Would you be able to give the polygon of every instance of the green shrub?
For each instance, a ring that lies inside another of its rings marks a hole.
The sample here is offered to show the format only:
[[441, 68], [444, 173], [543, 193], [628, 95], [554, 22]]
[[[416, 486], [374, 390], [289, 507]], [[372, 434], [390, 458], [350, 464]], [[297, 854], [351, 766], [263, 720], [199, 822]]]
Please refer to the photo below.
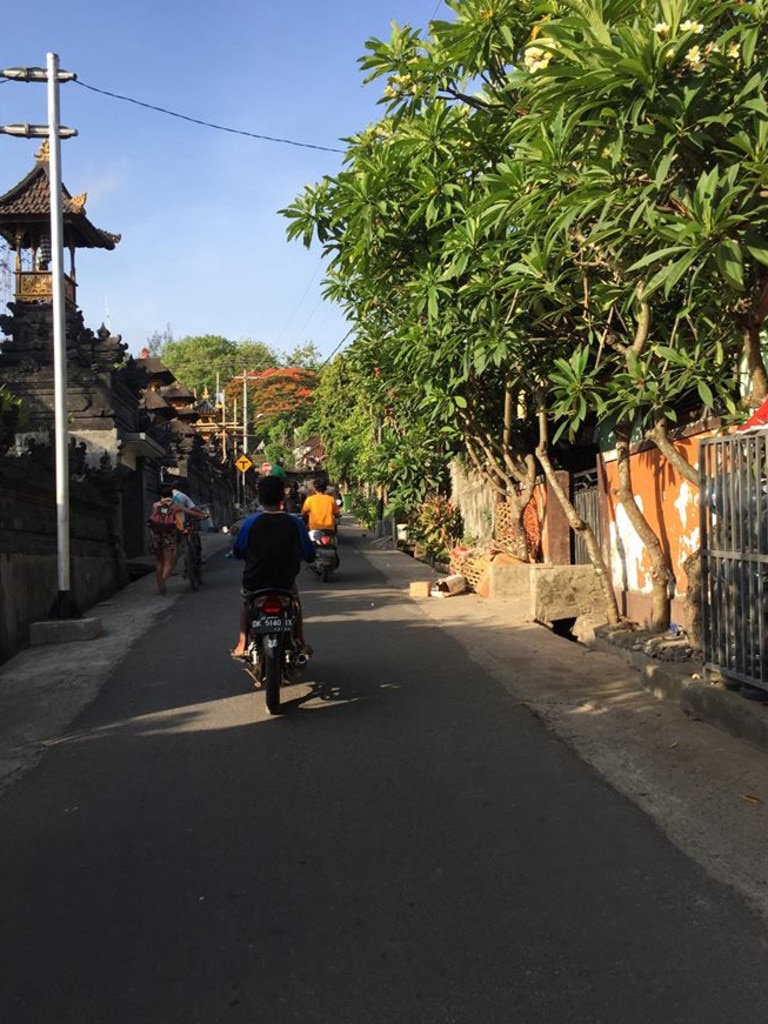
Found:
[[369, 529], [375, 529], [378, 519], [378, 500], [374, 497], [368, 498], [358, 493], [352, 493], [350, 497], [349, 507], [352, 515], [360, 524]]
[[415, 510], [409, 523], [409, 530], [411, 537], [424, 546], [427, 557], [439, 561], [447, 561], [450, 549], [455, 546], [462, 534], [463, 530], [461, 515], [449, 500], [439, 495], [435, 495], [425, 501]]

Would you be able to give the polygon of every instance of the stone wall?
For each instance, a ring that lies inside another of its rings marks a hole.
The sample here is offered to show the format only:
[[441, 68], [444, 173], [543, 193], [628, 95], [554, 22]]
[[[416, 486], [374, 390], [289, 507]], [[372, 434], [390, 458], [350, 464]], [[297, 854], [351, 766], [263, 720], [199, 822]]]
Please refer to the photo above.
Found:
[[575, 566], [519, 563], [510, 564], [502, 559], [495, 559], [490, 565], [488, 596], [505, 601], [513, 615], [519, 619], [551, 624], [566, 620], [583, 620], [582, 632], [588, 633], [590, 623], [602, 623], [606, 622], [605, 603], [599, 581], [591, 565], [579, 565]]
[[458, 508], [463, 519], [465, 537], [471, 538], [472, 544], [480, 547], [488, 543], [493, 536], [496, 495], [492, 486], [478, 472], [466, 468], [458, 462], [454, 461], [450, 464], [451, 486], [451, 500]]
[[[57, 545], [55, 495], [52, 482], [52, 466], [39, 465], [30, 457], [0, 459], [0, 663], [28, 644], [29, 623], [47, 618], [57, 596]], [[120, 502], [112, 481], [105, 477], [103, 481], [72, 481], [70, 486], [71, 536], [71, 584], [73, 601], [82, 610], [86, 610], [125, 584], [127, 576], [119, 530]]]

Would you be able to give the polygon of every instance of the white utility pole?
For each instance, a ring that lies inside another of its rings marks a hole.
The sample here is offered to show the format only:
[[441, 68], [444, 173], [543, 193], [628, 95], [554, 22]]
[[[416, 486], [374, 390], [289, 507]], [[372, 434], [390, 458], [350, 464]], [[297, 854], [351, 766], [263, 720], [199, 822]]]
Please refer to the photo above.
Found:
[[69, 442], [67, 388], [66, 337], [63, 256], [63, 224], [60, 139], [76, 136], [78, 131], [60, 125], [59, 104], [59, 82], [77, 79], [73, 72], [60, 71], [58, 54], [48, 52], [46, 68], [9, 68], [0, 72], [5, 78], [22, 81], [43, 81], [47, 82], [48, 126], [26, 125], [0, 126], [0, 133], [26, 137], [47, 138], [49, 143], [50, 218], [54, 381], [55, 478], [56, 496], [58, 571], [58, 595], [51, 617], [68, 618], [74, 609], [71, 597], [70, 564], [70, 523], [68, 446]]
[[[247, 456], [248, 452], [248, 416], [247, 393], [247, 372], [244, 368], [243, 373], [243, 426], [242, 449], [243, 454]], [[241, 474], [242, 502], [245, 506], [247, 497], [246, 490], [246, 470]]]
[[[247, 371], [243, 370], [243, 435], [242, 446], [243, 454], [248, 455], [247, 414]], [[244, 482], [244, 475], [243, 477], [243, 484]]]
[[55, 426], [55, 451], [59, 605], [65, 609], [70, 599], [70, 522], [68, 449], [69, 445], [67, 383], [66, 335], [63, 257], [63, 226], [59, 97], [59, 59], [56, 53], [47, 53], [49, 144], [52, 300], [53, 324]]

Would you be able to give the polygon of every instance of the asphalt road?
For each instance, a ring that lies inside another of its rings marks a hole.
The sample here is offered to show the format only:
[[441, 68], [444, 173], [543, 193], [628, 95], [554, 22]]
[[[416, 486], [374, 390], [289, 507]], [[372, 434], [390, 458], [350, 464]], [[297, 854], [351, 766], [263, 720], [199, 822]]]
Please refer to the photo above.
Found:
[[244, 670], [228, 658], [236, 624], [239, 566], [218, 556], [209, 560], [205, 590], [184, 596], [119, 665], [100, 695], [38, 767], [6, 794], [0, 808], [0, 1020], [6, 1024], [184, 1024], [322, 1022], [329, 1024], [712, 1024], [764, 1022], [768, 1005], [766, 929], [741, 898], [705, 875], [643, 813], [616, 792], [425, 616], [364, 555], [345, 545], [341, 574], [325, 588], [307, 573], [302, 577], [308, 638], [316, 648], [306, 684], [286, 691], [294, 709], [271, 720]]

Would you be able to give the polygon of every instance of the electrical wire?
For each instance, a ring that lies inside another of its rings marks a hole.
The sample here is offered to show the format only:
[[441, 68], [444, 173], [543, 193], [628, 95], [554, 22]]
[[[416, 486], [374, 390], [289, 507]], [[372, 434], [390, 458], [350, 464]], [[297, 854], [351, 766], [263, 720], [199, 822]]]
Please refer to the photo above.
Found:
[[271, 136], [225, 126], [186, 115], [155, 105], [93, 86], [77, 78], [74, 83], [90, 91], [129, 103], [198, 125], [229, 133], [271, 142], [283, 144], [301, 148], [337, 153], [346, 153], [343, 149], [307, 143], [284, 138]]
[[326, 359], [318, 368], [318, 372], [326, 366], [353, 332], [354, 327], [351, 327], [332, 351]]
[[307, 295], [320, 270], [323, 265], [322, 259], [319, 259], [310, 279], [307, 284], [300, 298], [296, 304], [277, 340], [275, 344], [279, 348], [288, 330], [288, 329], [300, 307]]

